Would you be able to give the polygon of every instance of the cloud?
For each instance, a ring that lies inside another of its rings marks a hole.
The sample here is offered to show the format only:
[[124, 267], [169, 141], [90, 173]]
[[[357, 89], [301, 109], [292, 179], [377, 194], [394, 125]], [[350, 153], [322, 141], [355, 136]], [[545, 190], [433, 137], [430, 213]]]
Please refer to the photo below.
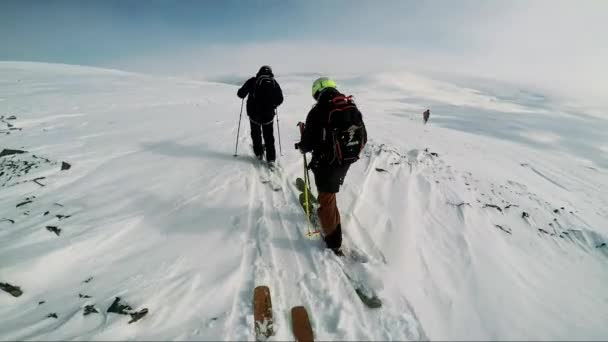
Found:
[[464, 71], [511, 81], [517, 81], [558, 93], [563, 96], [589, 100], [595, 103], [608, 107], [608, 65], [608, 45], [604, 34], [608, 31], [608, 23], [605, 19], [608, 8], [608, 2], [598, 1], [573, 2], [553, 1], [530, 1], [525, 3], [515, 2], [508, 15], [497, 16], [484, 27], [479, 27], [475, 34], [476, 45], [484, 49], [471, 56], [471, 62], [463, 65]]
[[288, 34], [272, 39], [233, 43], [208, 43], [188, 42], [168, 51], [112, 61], [111, 65], [144, 71], [206, 77], [221, 74], [251, 74], [262, 64], [271, 64], [278, 73], [299, 72], [313, 72], [321, 74], [362, 73], [403, 70], [440, 72], [502, 80], [604, 109], [608, 108], [608, 49], [604, 35], [608, 30], [608, 21], [603, 19], [608, 11], [608, 3], [601, 0], [580, 2], [564, 1], [522, 1], [498, 2], [465, 1], [456, 3], [431, 1], [418, 4], [406, 2], [391, 2], [382, 6], [372, 3], [354, 1], [351, 6], [343, 6], [342, 1], [323, 6], [301, 6], [299, 15], [311, 20], [304, 29], [309, 31], [308, 38], [290, 39]]

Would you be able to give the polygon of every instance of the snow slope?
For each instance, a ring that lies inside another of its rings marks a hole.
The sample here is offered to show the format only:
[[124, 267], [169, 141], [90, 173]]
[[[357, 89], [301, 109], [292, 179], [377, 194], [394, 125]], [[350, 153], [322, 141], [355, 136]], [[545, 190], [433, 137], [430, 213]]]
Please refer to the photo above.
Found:
[[[322, 241], [305, 239], [306, 227], [293, 182], [302, 172], [302, 158], [292, 147], [297, 138], [296, 122], [303, 120], [312, 103], [308, 89], [314, 75], [278, 75], [287, 100], [279, 110], [283, 154], [279, 160], [280, 172], [274, 181], [283, 188], [277, 192], [261, 181], [269, 176], [251, 157], [246, 116], [242, 122], [238, 157], [233, 157], [240, 102], [236, 95], [237, 86], [247, 75], [208, 82], [164, 78], [84, 67], [34, 63], [0, 62], [0, 149], [22, 149], [28, 153], [0, 157], [0, 281], [21, 287], [23, 294], [17, 298], [0, 291], [0, 340], [92, 339], [97, 340], [253, 340], [252, 296], [255, 285], [268, 285], [271, 289], [277, 341], [291, 339], [290, 307], [303, 304], [309, 311], [316, 340], [521, 339], [529, 340], [604, 339], [608, 338], [608, 246], [608, 189], [606, 121], [576, 113], [560, 112], [533, 96], [508, 96], [495, 89], [475, 89], [411, 74], [338, 76], [342, 91], [354, 94], [366, 118], [370, 139], [362, 160], [353, 166], [338, 197], [346, 238], [369, 256], [369, 262], [360, 266], [360, 276], [374, 286], [385, 305], [376, 311], [362, 305], [331, 254], [323, 249]], [[135, 310], [149, 309], [148, 315], [129, 325], [130, 317], [106, 312], [117, 296]], [[420, 112], [431, 107], [429, 125], [421, 125]], [[556, 118], [562, 118], [567, 128], [554, 129]], [[84, 316], [88, 304], [100, 312]], [[61, 161], [73, 167], [61, 171]]]

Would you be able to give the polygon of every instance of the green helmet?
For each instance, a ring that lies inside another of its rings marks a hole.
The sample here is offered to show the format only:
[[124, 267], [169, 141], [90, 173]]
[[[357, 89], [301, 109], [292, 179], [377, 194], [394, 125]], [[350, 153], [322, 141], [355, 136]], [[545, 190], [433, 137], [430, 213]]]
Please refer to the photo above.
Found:
[[327, 77], [320, 77], [313, 82], [312, 89], [312, 95], [315, 100], [317, 100], [320, 93], [324, 90], [328, 88], [337, 88], [336, 82]]

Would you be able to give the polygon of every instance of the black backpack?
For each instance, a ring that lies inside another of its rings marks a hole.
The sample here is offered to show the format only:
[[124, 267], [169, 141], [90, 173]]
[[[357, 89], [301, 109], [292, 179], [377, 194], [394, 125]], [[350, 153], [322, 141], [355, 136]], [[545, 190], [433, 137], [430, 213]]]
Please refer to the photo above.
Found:
[[358, 160], [359, 156], [367, 141], [367, 134], [361, 113], [356, 106], [352, 97], [340, 94], [332, 99], [330, 103], [329, 116], [327, 124], [323, 132], [323, 137], [326, 148], [326, 155], [329, 165], [339, 166], [352, 164]]
[[269, 75], [261, 75], [257, 77], [252, 96], [256, 103], [257, 107], [265, 109], [274, 109], [275, 105], [275, 101], [276, 83], [275, 79]]

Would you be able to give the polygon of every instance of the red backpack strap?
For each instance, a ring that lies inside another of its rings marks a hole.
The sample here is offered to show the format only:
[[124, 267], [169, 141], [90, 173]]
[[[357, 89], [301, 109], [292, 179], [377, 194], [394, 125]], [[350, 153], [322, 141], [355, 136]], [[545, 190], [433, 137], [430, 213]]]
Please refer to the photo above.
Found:
[[331, 108], [332, 108], [329, 113], [328, 123], [329, 122], [331, 121], [332, 114], [337, 111], [340, 111], [345, 110], [349, 108], [356, 107], [353, 100], [353, 95], [347, 96], [341, 94], [336, 96], [331, 100]]
[[346, 96], [341, 94], [336, 96], [331, 101], [333, 105], [337, 105], [352, 104], [353, 102], [353, 97], [352, 95]]

